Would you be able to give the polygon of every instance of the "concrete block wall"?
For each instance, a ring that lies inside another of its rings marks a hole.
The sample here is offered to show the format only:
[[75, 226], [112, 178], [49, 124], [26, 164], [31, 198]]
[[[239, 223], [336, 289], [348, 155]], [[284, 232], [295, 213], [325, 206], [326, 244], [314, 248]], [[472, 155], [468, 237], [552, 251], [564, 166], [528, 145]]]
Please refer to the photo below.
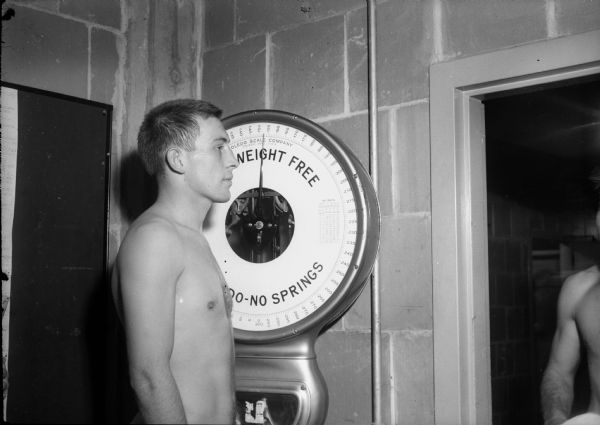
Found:
[[[349, 145], [366, 166], [368, 157], [366, 6], [363, 0], [80, 0], [14, 0], [3, 3], [2, 13], [9, 7], [17, 11], [13, 20], [2, 22], [2, 80], [112, 104], [114, 108], [110, 238], [111, 261], [130, 221], [152, 200], [152, 189], [133, 153], [137, 130], [144, 112], [155, 103], [175, 97], [200, 96], [219, 104], [227, 115], [251, 108], [275, 108], [289, 110], [317, 121]], [[431, 223], [429, 139], [429, 64], [600, 28], [600, 0], [490, 0], [484, 1], [426, 0], [416, 1], [382, 0], [378, 2], [378, 63], [380, 151], [380, 199], [382, 215], [381, 261], [383, 330], [384, 424], [434, 424], [433, 389]], [[371, 422], [370, 359], [370, 304], [368, 287], [345, 317], [319, 339], [318, 352], [321, 366], [329, 383], [331, 396], [329, 424], [367, 424]]]
[[2, 49], [3, 57], [2, 80], [110, 104], [114, 103], [115, 76], [119, 66], [119, 58], [117, 48], [118, 41], [122, 35], [121, 8], [119, 0], [90, 2], [88, 9], [81, 8], [81, 1], [30, 1], [10, 2], [3, 6], [3, 12], [11, 7], [15, 12], [15, 16], [10, 20], [3, 22], [3, 44]]
[[[433, 380], [433, 347], [430, 178], [430, 155], [429, 132], [429, 66], [434, 63], [600, 28], [600, 1], [536, 0], [519, 1], [493, 0], [482, 2], [439, 0], [408, 1], [378, 0], [378, 81], [380, 161], [380, 200], [382, 216], [381, 263], [383, 331], [383, 422], [387, 424], [434, 424]], [[270, 108], [287, 110], [314, 120], [349, 145], [366, 166], [368, 162], [367, 22], [366, 2], [357, 0], [303, 0], [274, 2], [266, 0], [210, 0], [206, 2], [205, 41], [203, 56], [202, 96], [224, 106], [226, 115], [253, 108]], [[319, 362], [330, 387], [330, 408], [327, 423], [335, 425], [345, 423], [367, 424], [371, 421], [370, 326], [370, 295], [367, 287], [357, 302], [339, 322], [319, 338], [317, 345]]]

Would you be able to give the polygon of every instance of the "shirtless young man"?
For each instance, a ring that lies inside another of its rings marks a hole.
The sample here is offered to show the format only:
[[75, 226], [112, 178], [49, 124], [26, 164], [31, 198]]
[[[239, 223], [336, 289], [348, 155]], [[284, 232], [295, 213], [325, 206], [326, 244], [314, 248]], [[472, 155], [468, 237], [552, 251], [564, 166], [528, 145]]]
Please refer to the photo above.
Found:
[[134, 421], [148, 423], [233, 424], [235, 408], [234, 383], [234, 346], [230, 316], [232, 304], [228, 288], [217, 263], [202, 232], [203, 221], [213, 202], [229, 201], [233, 172], [238, 163], [228, 144], [228, 136], [220, 120], [221, 111], [207, 102], [187, 99], [163, 103], [150, 111], [143, 121], [138, 136], [138, 151], [149, 173], [155, 176], [158, 186], [158, 196], [154, 204], [132, 223], [121, 245], [113, 271], [112, 286], [113, 296], [125, 330], [131, 382], [138, 402], [139, 412]]
[[[558, 299], [557, 327], [552, 345], [549, 361], [542, 380], [541, 389], [542, 408], [545, 425], [565, 424], [580, 425], [600, 425], [600, 263], [567, 278], [562, 287]], [[579, 363], [580, 343], [586, 348], [590, 381], [591, 395], [587, 414], [577, 416], [566, 422], [570, 415], [574, 393], [573, 380]], [[600, 208], [595, 218], [600, 233]], [[600, 184], [600, 174], [597, 176], [592, 176], [592, 180], [597, 179]]]

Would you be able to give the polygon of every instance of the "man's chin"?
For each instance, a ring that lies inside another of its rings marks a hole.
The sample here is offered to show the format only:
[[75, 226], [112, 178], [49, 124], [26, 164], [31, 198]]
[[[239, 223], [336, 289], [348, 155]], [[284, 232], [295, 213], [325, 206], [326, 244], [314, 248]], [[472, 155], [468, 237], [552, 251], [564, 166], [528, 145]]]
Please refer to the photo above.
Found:
[[225, 196], [225, 194], [221, 196], [215, 198], [214, 202], [217, 203], [224, 203], [228, 202], [231, 198], [231, 194], [228, 192]]

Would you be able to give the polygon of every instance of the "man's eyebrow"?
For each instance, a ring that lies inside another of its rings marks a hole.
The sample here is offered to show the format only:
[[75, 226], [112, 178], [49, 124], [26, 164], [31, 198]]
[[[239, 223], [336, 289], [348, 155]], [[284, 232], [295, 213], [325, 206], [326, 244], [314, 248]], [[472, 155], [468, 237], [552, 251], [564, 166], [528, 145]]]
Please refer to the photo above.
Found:
[[225, 137], [218, 137], [214, 139], [213, 140], [212, 142], [216, 144], [219, 143], [229, 143], [229, 139]]

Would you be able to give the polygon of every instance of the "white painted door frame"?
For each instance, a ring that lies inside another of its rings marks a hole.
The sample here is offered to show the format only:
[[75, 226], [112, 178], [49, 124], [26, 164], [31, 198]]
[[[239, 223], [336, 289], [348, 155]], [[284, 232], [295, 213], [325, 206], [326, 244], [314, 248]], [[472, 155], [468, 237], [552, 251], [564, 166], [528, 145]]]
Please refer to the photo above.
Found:
[[486, 178], [485, 173], [485, 130], [483, 100], [497, 93], [512, 90], [524, 90], [529, 87], [600, 73], [600, 30], [550, 40], [432, 65], [430, 71], [430, 111], [431, 145], [433, 297], [435, 424], [440, 425], [480, 425], [491, 424], [492, 411], [491, 404], [488, 275]]

